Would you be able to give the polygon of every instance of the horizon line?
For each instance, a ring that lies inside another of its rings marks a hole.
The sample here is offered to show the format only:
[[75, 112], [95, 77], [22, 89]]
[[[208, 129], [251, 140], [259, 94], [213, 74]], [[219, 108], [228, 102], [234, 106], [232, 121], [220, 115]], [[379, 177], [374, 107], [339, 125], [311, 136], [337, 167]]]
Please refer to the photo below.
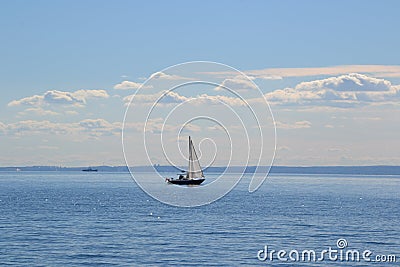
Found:
[[[241, 168], [245, 167], [248, 168], [271, 167], [269, 168], [277, 167], [300, 168], [311, 168], [316, 167], [314, 168], [325, 167], [400, 167], [400, 165], [382, 164], [375, 164], [373, 165], [274, 165], [270, 166], [266, 165], [251, 165], [245, 166], [247, 165], [217, 166], [210, 166], [203, 169], [216, 168]], [[73, 166], [51, 165], [22, 165], [4, 166], [0, 166], [0, 168], [32, 168], [36, 167], [61, 168], [65, 169], [72, 168], [79, 168], [98, 167], [121, 168], [121, 167], [138, 168], [148, 167], [163, 168], [167, 167], [174, 168], [180, 168], [185, 166], [161, 165], [158, 164], [154, 165], [138, 165], [130, 167], [126, 165], [89, 165]]]

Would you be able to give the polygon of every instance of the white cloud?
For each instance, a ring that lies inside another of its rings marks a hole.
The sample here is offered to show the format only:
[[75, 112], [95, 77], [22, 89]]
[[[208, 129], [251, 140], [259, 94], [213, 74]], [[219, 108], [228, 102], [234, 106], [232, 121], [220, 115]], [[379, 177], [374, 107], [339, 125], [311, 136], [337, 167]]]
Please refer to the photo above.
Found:
[[65, 111], [65, 114], [70, 115], [78, 115], [79, 113], [77, 111], [73, 110], [69, 110]]
[[111, 123], [103, 119], [86, 119], [79, 122], [67, 123], [59, 123], [46, 120], [41, 121], [31, 120], [18, 121], [18, 122], [7, 124], [0, 123], [0, 130], [3, 134], [11, 136], [31, 135], [38, 134], [44, 135], [48, 134], [55, 135], [78, 135], [81, 137], [94, 137], [119, 134], [122, 128], [122, 122], [117, 122]]
[[226, 79], [223, 81], [221, 85], [215, 88], [216, 91], [225, 90], [230, 89], [234, 91], [248, 90], [252, 90], [257, 89], [257, 86], [251, 81], [251, 77], [247, 78], [243, 76], [234, 76], [236, 77]]
[[109, 97], [108, 93], [104, 90], [80, 90], [73, 92], [68, 92], [55, 90], [51, 90], [46, 92], [42, 95], [35, 95], [17, 100], [14, 100], [8, 103], [9, 107], [16, 106], [25, 105], [30, 106], [39, 107], [51, 105], [64, 105], [81, 106], [86, 105], [87, 99], [94, 98], [107, 98]]
[[44, 96], [43, 96], [36, 95], [32, 96], [20, 99], [21, 100], [14, 100], [8, 103], [8, 106], [28, 105], [36, 106], [42, 103], [44, 98]]
[[213, 131], [218, 131], [225, 130], [224, 127], [223, 127], [220, 125], [217, 124], [212, 126], [207, 127], [208, 130]]
[[9, 135], [39, 134], [43, 133], [50, 134], [60, 134], [64, 135], [72, 132], [76, 128], [71, 127], [67, 124], [50, 122], [46, 120], [42, 121], [28, 120], [24, 120], [26, 121], [21, 121], [13, 123], [6, 125], [6, 133]]
[[[127, 131], [132, 130], [136, 132], [143, 132], [143, 131], [152, 133], [159, 134], [162, 132], [177, 132], [182, 128], [182, 124], [176, 124], [164, 123], [166, 119], [162, 118], [154, 118], [150, 119], [145, 122], [133, 122], [125, 123], [124, 126], [124, 130]], [[185, 130], [188, 131], [192, 132], [201, 131], [200, 127], [196, 125], [189, 124], [185, 126]]]
[[91, 98], [107, 98], [109, 97], [108, 93], [104, 90], [79, 90], [72, 93], [73, 96], [81, 100], [86, 103], [86, 99]]
[[50, 110], [46, 110], [40, 107], [33, 107], [31, 108], [25, 109], [25, 110], [18, 113], [18, 115], [25, 116], [29, 114], [35, 114], [41, 116], [45, 116], [49, 115], [51, 116], [60, 115], [60, 113]]
[[308, 91], [324, 89], [332, 89], [332, 90], [345, 92], [346, 91], [360, 91], [364, 92], [371, 91], [388, 91], [391, 87], [391, 83], [388, 81], [383, 79], [379, 79], [360, 74], [354, 73], [350, 73], [352, 74], [338, 76], [325, 79], [317, 80], [309, 82], [303, 82], [297, 85], [296, 88], [298, 90], [306, 90]]
[[[319, 76], [328, 76], [345, 74], [350, 73], [361, 73], [366, 74], [373, 77], [400, 77], [400, 66], [396, 65], [344, 65], [340, 66], [319, 67], [305, 68], [272, 68], [252, 70], [244, 71], [246, 75], [253, 77], [256, 79], [277, 80], [289, 77], [296, 77]], [[209, 74], [214, 76], [223, 77], [232, 77], [236, 75], [236, 72], [228, 71], [224, 71], [220, 72], [204, 72], [204, 74]]]
[[276, 75], [261, 75], [254, 77], [255, 79], [268, 80], [282, 80], [283, 78], [282, 76]]
[[150, 85], [143, 85], [142, 83], [138, 83], [130, 81], [124, 81], [120, 83], [115, 85], [114, 88], [114, 89], [121, 90], [137, 89], [141, 88], [144, 89], [149, 89], [154, 88]]
[[122, 101], [123, 101], [125, 106], [127, 106], [130, 102], [132, 98], [134, 95], [129, 95], [125, 97], [123, 97]]
[[7, 129], [7, 125], [3, 124], [5, 123], [0, 122], [0, 133], [5, 133], [6, 129]]
[[345, 65], [343, 66], [322, 67], [306, 68], [273, 68], [258, 70], [253, 70], [247, 71], [244, 73], [257, 77], [255, 78], [263, 79], [271, 77], [303, 77], [310, 76], [333, 75], [337, 75], [349, 73], [363, 73], [368, 74], [375, 77], [400, 77], [400, 66], [392, 65]]
[[294, 123], [285, 123], [277, 121], [276, 122], [276, 127], [280, 129], [297, 129], [306, 128], [310, 128], [312, 124], [308, 121], [298, 121]]
[[62, 104], [64, 105], [73, 103], [74, 104], [84, 104], [84, 98], [75, 96], [71, 93], [69, 92], [65, 92], [54, 90], [53, 91], [49, 91], [44, 94], [42, 99], [45, 103], [54, 104]]
[[157, 100], [159, 104], [166, 104], [181, 103], [187, 101], [188, 99], [187, 97], [179, 95], [178, 93], [172, 91], [166, 92], [168, 91], [163, 91], [158, 93], [152, 94], [142, 94], [130, 95], [123, 98], [124, 103], [128, 105], [134, 95], [134, 103], [137, 104], [137, 103], [144, 104], [154, 104]]
[[221, 104], [221, 102], [230, 106], [244, 106], [247, 104], [244, 102], [239, 98], [235, 97], [231, 97], [220, 95], [211, 95], [203, 94], [196, 97], [192, 98], [190, 98], [192, 99], [194, 104]]
[[181, 126], [182, 125], [178, 125], [164, 124], [164, 119], [162, 118], [155, 118], [147, 120], [145, 125], [144, 122], [140, 128], [139, 127], [140, 131], [144, 131], [156, 134], [160, 134], [163, 132], [168, 132], [177, 131]]
[[87, 119], [79, 122], [79, 126], [80, 126], [82, 131], [88, 133], [92, 136], [99, 136], [110, 135], [119, 134], [121, 131], [122, 127], [122, 123], [119, 122], [111, 123], [103, 119]]
[[149, 79], [153, 79], [168, 80], [191, 80], [190, 78], [184, 77], [183, 76], [167, 74], [163, 72], [157, 72], [150, 75]]
[[17, 118], [25, 117], [38, 116], [42, 117], [51, 116], [70, 115], [76, 115], [80, 114], [78, 112], [73, 110], [69, 110], [62, 112], [61, 111], [59, 112], [53, 110], [47, 109], [45, 109], [41, 107], [32, 107], [25, 109], [15, 114]]
[[379, 79], [355, 73], [335, 77], [307, 82], [303, 82], [292, 88], [287, 88], [278, 90], [265, 94], [266, 99], [271, 103], [282, 104], [324, 105], [331, 105], [344, 107], [362, 103], [381, 102], [385, 102], [394, 101], [400, 97], [400, 87], [391, 85], [389, 81], [383, 79]]
[[189, 132], [198, 132], [202, 131], [202, 128], [200, 126], [193, 124], [186, 124], [184, 128], [182, 129]]
[[[153, 94], [138, 94], [134, 95], [134, 104], [152, 104], [158, 101], [158, 104], [166, 104], [164, 105], [173, 104], [177, 104], [185, 102], [188, 102], [188, 104], [198, 105], [213, 104], [221, 104], [221, 102], [231, 106], [242, 106], [246, 104], [240, 99], [236, 97], [231, 97], [220, 95], [210, 95], [204, 94], [193, 97], [189, 97], [183, 96], [175, 92], [171, 91], [164, 91], [159, 93]], [[133, 96], [131, 94], [130, 96], [124, 97], [123, 100], [127, 106]]]
[[351, 117], [352, 120], [357, 121], [365, 120], [366, 121], [380, 121], [384, 118], [380, 117], [353, 117], [355, 116]]

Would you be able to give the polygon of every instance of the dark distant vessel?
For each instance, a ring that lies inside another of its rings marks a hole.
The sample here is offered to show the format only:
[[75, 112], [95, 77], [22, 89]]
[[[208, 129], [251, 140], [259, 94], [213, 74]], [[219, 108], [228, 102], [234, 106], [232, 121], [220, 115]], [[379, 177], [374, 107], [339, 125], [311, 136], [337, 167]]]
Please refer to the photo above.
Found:
[[199, 185], [205, 180], [204, 175], [202, 170], [192, 141], [190, 135], [189, 138], [189, 163], [188, 170], [185, 175], [183, 174], [179, 174], [178, 178], [174, 179], [175, 178], [166, 178], [166, 182], [173, 184], [180, 185]]
[[85, 169], [84, 169], [81, 171], [88, 172], [97, 172], [98, 170], [99, 169], [94, 169], [90, 167]]

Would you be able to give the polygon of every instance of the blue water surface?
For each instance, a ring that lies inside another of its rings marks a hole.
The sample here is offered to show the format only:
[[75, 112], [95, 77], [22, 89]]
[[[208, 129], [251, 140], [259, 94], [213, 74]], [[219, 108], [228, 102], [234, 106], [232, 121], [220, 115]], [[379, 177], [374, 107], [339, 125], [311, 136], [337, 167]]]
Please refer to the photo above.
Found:
[[[278, 175], [270, 176], [259, 190], [251, 194], [247, 192], [249, 179], [245, 177], [237, 187], [225, 197], [209, 205], [193, 208], [179, 208], [160, 203], [143, 192], [133, 181], [128, 173], [32, 172], [2, 172], [0, 176], [0, 266], [175, 266], [254, 266], [323, 266], [327, 265], [364, 266], [393, 266], [400, 263], [400, 176]], [[329, 247], [337, 249], [336, 241], [340, 238], [346, 239], [348, 249], [371, 250], [374, 255], [397, 254], [397, 263], [329, 261], [319, 262], [284, 262], [277, 259], [260, 261], [256, 254], [267, 245], [269, 249], [290, 251], [310, 249], [320, 251]]]

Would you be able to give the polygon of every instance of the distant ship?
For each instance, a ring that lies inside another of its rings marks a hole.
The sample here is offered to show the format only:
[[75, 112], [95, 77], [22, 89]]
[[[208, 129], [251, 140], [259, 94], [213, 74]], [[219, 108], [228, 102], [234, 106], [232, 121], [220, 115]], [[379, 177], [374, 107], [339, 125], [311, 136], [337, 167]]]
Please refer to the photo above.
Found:
[[166, 182], [173, 184], [182, 185], [199, 185], [205, 180], [204, 175], [202, 170], [192, 141], [190, 135], [189, 138], [189, 166], [185, 176], [184, 174], [179, 174], [178, 178], [174, 179], [175, 178], [166, 178]]
[[84, 169], [81, 171], [88, 172], [97, 172], [98, 170], [99, 169], [94, 169], [90, 167], [85, 169]]

